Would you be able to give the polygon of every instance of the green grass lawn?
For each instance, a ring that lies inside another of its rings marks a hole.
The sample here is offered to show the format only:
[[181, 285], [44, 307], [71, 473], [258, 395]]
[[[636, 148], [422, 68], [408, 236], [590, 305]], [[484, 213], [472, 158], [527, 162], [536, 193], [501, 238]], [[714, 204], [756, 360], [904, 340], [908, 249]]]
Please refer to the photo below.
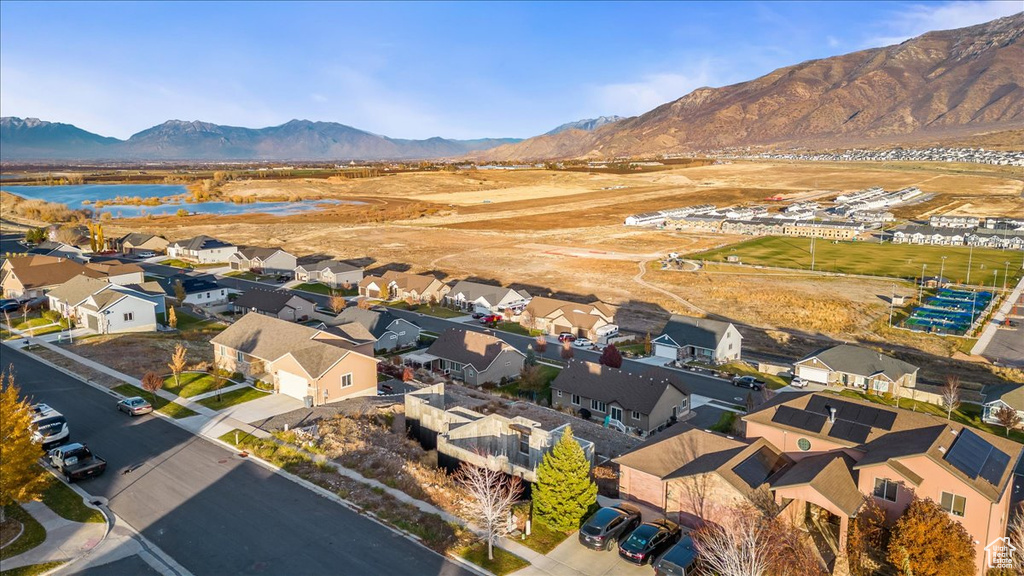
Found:
[[468, 313], [457, 310], [455, 310], [441, 306], [432, 306], [425, 304], [416, 304], [409, 306], [405, 301], [393, 301], [382, 303], [386, 306], [398, 309], [415, 311], [423, 314], [440, 318], [451, 318], [464, 316]]
[[160, 264], [168, 266], [187, 269], [192, 268], [192, 264], [179, 259], [175, 259], [167, 259], [158, 263]]
[[530, 331], [518, 323], [509, 321], [503, 321], [496, 324], [496, 329], [525, 336], [531, 336]]
[[12, 518], [22, 523], [25, 531], [13, 542], [0, 550], [0, 560], [10, 558], [34, 548], [42, 543], [46, 538], [46, 532], [42, 525], [27, 512], [17, 504], [11, 504], [5, 507], [6, 518]]
[[184, 406], [169, 401], [159, 396], [155, 396], [144, 390], [128, 384], [124, 384], [113, 388], [113, 390], [124, 396], [128, 397], [139, 396], [152, 403], [158, 412], [173, 418], [178, 419], [198, 415], [198, 413]]
[[261, 278], [254, 273], [247, 271], [233, 271], [228, 273], [224, 274], [224, 276], [229, 277], [252, 281], [257, 281]]
[[208, 331], [218, 331], [227, 328], [222, 323], [196, 316], [183, 310], [178, 306], [175, 310], [177, 321], [176, 329], [180, 332], [195, 331], [193, 332]]
[[[182, 397], [192, 397], [212, 390], [215, 383], [213, 376], [205, 373], [182, 373], [180, 376], [180, 384], [176, 386], [173, 375], [165, 378], [165, 383], [163, 389]], [[232, 386], [236, 382], [226, 381], [224, 387]]]
[[488, 560], [487, 547], [486, 542], [478, 542], [457, 552], [458, 556], [481, 567], [497, 576], [504, 576], [530, 565], [529, 561], [495, 546], [493, 550], [494, 560]]
[[326, 295], [330, 295], [334, 294], [348, 297], [358, 295], [358, 287], [353, 287], [347, 290], [340, 288], [332, 288], [322, 283], [314, 282], [312, 283], [305, 283], [294, 287], [291, 289]]
[[[982, 407], [972, 404], [962, 404], [959, 408], [953, 411], [951, 416], [951, 420], [1006, 438], [1006, 427], [990, 424], [982, 420]], [[947, 415], [947, 410], [940, 406], [925, 402], [902, 398], [899, 403], [899, 407], [935, 415], [945, 419]], [[881, 396], [853, 390], [847, 389], [838, 392], [828, 391], [846, 397], [863, 399], [876, 403], [891, 406], [896, 406], [895, 400]], [[1024, 430], [1011, 430], [1008, 437], [1017, 442], [1024, 443]]]
[[218, 410], [242, 403], [260, 398], [268, 395], [267, 393], [251, 388], [247, 387], [223, 393], [220, 400], [215, 396], [199, 400], [198, 403], [206, 407], [214, 410]]
[[710, 430], [726, 434], [731, 434], [733, 429], [733, 425], [737, 417], [736, 413], [728, 411], [724, 411], [716, 424], [710, 427]]
[[549, 528], [544, 524], [540, 522], [533, 522], [531, 526], [531, 534], [518, 541], [521, 543], [539, 553], [543, 554], [547, 554], [567, 538], [568, 534]]
[[8, 570], [0, 571], [0, 576], [34, 576], [48, 572], [66, 563], [63, 561], [54, 561], [24, 566]]
[[48, 507], [63, 518], [76, 522], [87, 523], [101, 523], [105, 521], [103, 515], [97, 510], [86, 506], [81, 496], [57, 478], [51, 477], [48, 486], [42, 495], [42, 501]]
[[[938, 276], [941, 269], [944, 276], [955, 282], [966, 281], [968, 259], [971, 264], [971, 283], [992, 285], [994, 270], [999, 271], [998, 287], [1002, 285], [1002, 276], [1006, 262], [1010, 261], [1008, 285], [1017, 283], [1021, 275], [1022, 255], [996, 249], [974, 248], [972, 258], [970, 247], [951, 247], [859, 242], [841, 242], [834, 244], [829, 241], [818, 239], [815, 243], [815, 270], [906, 278], [919, 278], [924, 264], [926, 276]], [[724, 261], [727, 256], [736, 255], [746, 264], [803, 269], [809, 269], [811, 264], [810, 239], [789, 237], [761, 237], [718, 249], [687, 255], [688, 258], [712, 261]], [[942, 266], [943, 255], [946, 259]]]

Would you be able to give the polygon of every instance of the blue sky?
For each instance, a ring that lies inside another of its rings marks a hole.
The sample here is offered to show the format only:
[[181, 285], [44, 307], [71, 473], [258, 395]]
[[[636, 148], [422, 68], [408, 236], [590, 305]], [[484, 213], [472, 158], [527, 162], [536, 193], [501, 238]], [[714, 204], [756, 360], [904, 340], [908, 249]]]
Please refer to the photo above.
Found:
[[0, 4], [0, 114], [72, 123], [95, 133], [122, 138], [171, 118], [252, 127], [276, 125], [294, 118], [339, 122], [384, 135], [403, 138], [530, 137], [567, 121], [602, 115], [636, 115], [702, 86], [721, 86], [754, 78], [781, 66], [905, 40], [929, 30], [968, 26], [1020, 11], [1022, 2], [956, 2], [494, 3], [166, 3], [4, 2]]

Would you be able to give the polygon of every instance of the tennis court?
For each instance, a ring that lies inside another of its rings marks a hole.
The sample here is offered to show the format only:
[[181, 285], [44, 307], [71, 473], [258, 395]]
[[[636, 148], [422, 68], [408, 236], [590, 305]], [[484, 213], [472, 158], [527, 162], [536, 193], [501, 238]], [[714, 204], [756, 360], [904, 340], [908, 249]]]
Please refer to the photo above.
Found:
[[931, 333], [961, 335], [966, 333], [991, 302], [993, 293], [985, 291], [973, 291], [944, 288], [937, 291], [935, 296], [927, 298], [921, 306], [916, 306], [903, 324], [907, 328]]

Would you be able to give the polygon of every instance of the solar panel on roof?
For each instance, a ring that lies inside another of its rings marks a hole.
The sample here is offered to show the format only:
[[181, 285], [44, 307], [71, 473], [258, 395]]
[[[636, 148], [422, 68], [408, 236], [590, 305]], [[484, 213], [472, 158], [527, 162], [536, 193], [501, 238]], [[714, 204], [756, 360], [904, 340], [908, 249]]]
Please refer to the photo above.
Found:
[[887, 430], [891, 430], [896, 418], [897, 412], [849, 402], [835, 398], [828, 398], [821, 396], [814, 396], [809, 401], [805, 410], [827, 415], [826, 407], [836, 409], [836, 419], [849, 421], [862, 425]]
[[997, 485], [1010, 459], [1008, 455], [997, 448], [972, 431], [965, 428], [960, 431], [957, 439], [947, 452], [946, 461], [972, 479], [976, 479], [980, 476], [991, 484]]
[[870, 427], [846, 420], [837, 420], [833, 425], [828, 434], [831, 437], [855, 443], [862, 443], [866, 441], [870, 433]]
[[782, 468], [785, 463], [784, 459], [766, 446], [762, 446], [759, 450], [749, 456], [732, 469], [750, 488], [757, 488], [762, 484], [773, 474]]
[[787, 406], [778, 406], [772, 420], [773, 422], [794, 427], [812, 432], [820, 432], [824, 425], [826, 420], [825, 415], [797, 409]]

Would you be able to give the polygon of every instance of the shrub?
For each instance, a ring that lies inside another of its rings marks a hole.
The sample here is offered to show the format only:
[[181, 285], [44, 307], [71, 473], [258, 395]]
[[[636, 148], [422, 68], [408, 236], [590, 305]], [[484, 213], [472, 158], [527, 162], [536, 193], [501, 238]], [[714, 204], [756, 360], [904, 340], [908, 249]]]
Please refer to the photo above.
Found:
[[61, 315], [58, 311], [54, 310], [47, 310], [42, 313], [43, 317], [53, 322], [57, 322], [61, 320]]

